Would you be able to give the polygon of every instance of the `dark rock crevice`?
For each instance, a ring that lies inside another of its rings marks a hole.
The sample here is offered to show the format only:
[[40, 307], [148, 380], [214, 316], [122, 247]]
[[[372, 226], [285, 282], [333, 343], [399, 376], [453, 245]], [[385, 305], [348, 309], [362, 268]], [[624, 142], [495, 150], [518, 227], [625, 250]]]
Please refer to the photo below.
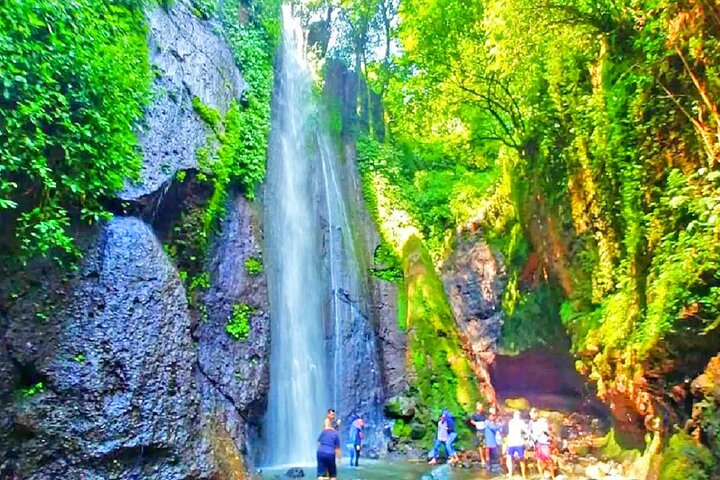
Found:
[[241, 417], [243, 421], [247, 422], [247, 418], [244, 410], [241, 405], [238, 404], [234, 396], [226, 391], [227, 386], [217, 379], [209, 375], [203, 368], [200, 362], [196, 362], [196, 367], [201, 376], [232, 406], [237, 414]]

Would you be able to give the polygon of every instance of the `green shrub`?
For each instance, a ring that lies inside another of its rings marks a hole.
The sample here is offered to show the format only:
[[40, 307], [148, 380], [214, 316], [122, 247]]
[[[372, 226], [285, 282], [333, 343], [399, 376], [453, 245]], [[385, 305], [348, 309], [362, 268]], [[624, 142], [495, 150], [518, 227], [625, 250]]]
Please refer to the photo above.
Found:
[[198, 17], [202, 19], [209, 19], [216, 13], [218, 0], [192, 0], [193, 9], [193, 13]]
[[387, 244], [381, 243], [376, 249], [374, 253], [374, 265], [370, 270], [371, 275], [386, 281], [397, 283], [403, 282], [404, 277], [399, 259], [397, 256]]
[[669, 444], [664, 453], [659, 476], [660, 480], [711, 480], [718, 477], [713, 476], [713, 471], [714, 461], [711, 452], [705, 447], [699, 444], [685, 432], [678, 432], [670, 438]]
[[107, 2], [99, 0], [41, 0], [30, 2], [13, 1], [0, 7], [0, 180], [0, 211], [9, 210], [18, 223], [11, 222], [24, 261], [35, 255], [56, 254], [59, 262], [66, 255], [80, 255], [70, 234], [70, 219], [79, 216], [85, 223], [94, 223], [109, 217], [102, 203], [123, 187], [125, 178], [137, 178], [141, 162], [132, 125], [143, 116], [143, 108], [150, 97], [151, 80], [146, 37], [147, 30], [141, 2]]
[[226, 332], [235, 340], [244, 340], [248, 338], [250, 331], [250, 317], [255, 313], [255, 309], [244, 303], [242, 303], [233, 305], [232, 313], [225, 327]]
[[28, 398], [44, 392], [44, 386], [43, 382], [38, 382], [33, 385], [26, 388], [21, 388], [20, 392], [22, 396]]
[[250, 257], [245, 260], [245, 269], [248, 274], [255, 276], [261, 274], [263, 271], [264, 266], [263, 265], [262, 259], [255, 257]]
[[210, 128], [217, 133], [219, 128], [221, 127], [222, 121], [220, 113], [215, 109], [204, 104], [199, 97], [194, 96], [192, 100], [193, 109]]

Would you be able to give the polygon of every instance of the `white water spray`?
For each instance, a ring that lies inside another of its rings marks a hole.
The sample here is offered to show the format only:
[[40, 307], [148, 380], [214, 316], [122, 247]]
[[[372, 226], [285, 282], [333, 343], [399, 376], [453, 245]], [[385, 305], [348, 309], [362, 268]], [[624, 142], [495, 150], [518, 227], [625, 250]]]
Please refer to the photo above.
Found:
[[265, 428], [265, 463], [272, 465], [299, 465], [313, 463], [315, 456], [315, 445], [327, 408], [335, 408], [339, 416], [348, 423], [357, 416], [363, 416], [370, 429], [379, 429], [381, 388], [369, 302], [366, 268], [360, 267], [352, 232], [338, 152], [312, 93], [312, 76], [305, 57], [302, 28], [286, 4], [283, 8], [283, 35], [276, 87], [265, 198], [265, 254], [269, 284], [272, 331], [270, 393]]
[[266, 192], [266, 255], [269, 265], [268, 272], [272, 328], [270, 396], [267, 421], [268, 459], [271, 464], [309, 463], [313, 460], [316, 440], [329, 399], [330, 385], [326, 368], [323, 323], [323, 289], [321, 258], [321, 228], [315, 210], [313, 166], [309, 154], [310, 140], [307, 125], [312, 113], [308, 100], [311, 92], [310, 75], [302, 59], [302, 31], [287, 5], [283, 5], [283, 34], [276, 102], [272, 128]]

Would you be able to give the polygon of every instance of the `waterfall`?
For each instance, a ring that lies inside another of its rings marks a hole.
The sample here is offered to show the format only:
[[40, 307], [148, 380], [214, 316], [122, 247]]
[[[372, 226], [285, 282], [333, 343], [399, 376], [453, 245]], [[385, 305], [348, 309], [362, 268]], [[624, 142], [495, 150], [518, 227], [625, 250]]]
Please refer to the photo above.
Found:
[[314, 462], [316, 441], [327, 409], [333, 407], [344, 422], [342, 436], [353, 417], [363, 416], [371, 430], [379, 425], [381, 386], [369, 300], [366, 269], [362, 267], [355, 247], [338, 152], [314, 96], [311, 72], [305, 59], [302, 29], [288, 5], [284, 5], [282, 43], [277, 70], [267, 180], [265, 188], [265, 258], [269, 283], [271, 330], [270, 391], [265, 426], [265, 463], [269, 465], [306, 464]]

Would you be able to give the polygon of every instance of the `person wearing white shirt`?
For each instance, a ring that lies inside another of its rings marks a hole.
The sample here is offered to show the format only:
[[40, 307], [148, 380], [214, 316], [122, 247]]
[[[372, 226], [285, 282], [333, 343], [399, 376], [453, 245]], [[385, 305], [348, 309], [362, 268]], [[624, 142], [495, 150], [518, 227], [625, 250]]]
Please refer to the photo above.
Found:
[[530, 426], [531, 438], [534, 444], [535, 454], [538, 470], [543, 479], [546, 466], [552, 478], [554, 478], [555, 468], [554, 461], [551, 454], [549, 428], [547, 420], [539, 416], [536, 408], [530, 409], [530, 416], [531, 420], [529, 426]]
[[513, 464], [515, 459], [519, 460], [523, 480], [526, 480], [526, 467], [524, 457], [524, 436], [527, 431], [527, 425], [520, 417], [520, 411], [513, 411], [513, 418], [509, 421], [508, 426], [507, 444], [508, 446], [506, 461], [509, 476], [513, 476]]

